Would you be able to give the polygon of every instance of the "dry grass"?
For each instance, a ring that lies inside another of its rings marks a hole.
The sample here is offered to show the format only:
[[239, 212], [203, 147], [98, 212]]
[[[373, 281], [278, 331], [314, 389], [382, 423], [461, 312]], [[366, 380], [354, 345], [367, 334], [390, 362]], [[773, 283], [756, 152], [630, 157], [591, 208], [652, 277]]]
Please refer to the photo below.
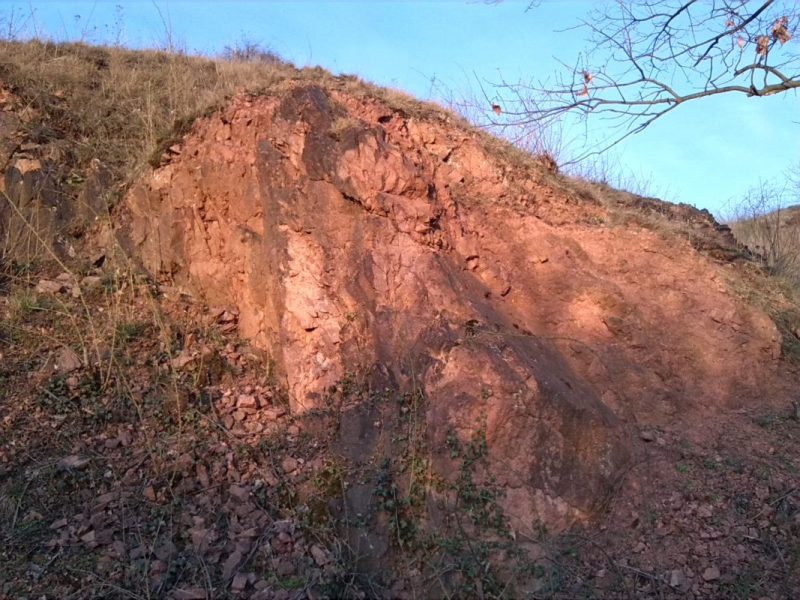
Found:
[[298, 69], [270, 54], [228, 52], [229, 60], [218, 60], [161, 51], [131, 51], [115, 47], [96, 47], [77, 43], [23, 42], [0, 41], [0, 81], [20, 97], [31, 112], [29, 128], [38, 141], [74, 140], [67, 159], [76, 167], [86, 167], [91, 159], [97, 158], [110, 167], [118, 178], [134, 177], [163, 145], [185, 133], [194, 120], [219, 108], [236, 93], [242, 91], [257, 94], [281, 93], [297, 82], [309, 81], [359, 97], [374, 98], [407, 115], [425, 119], [440, 119], [461, 127], [470, 127], [466, 121], [432, 103], [424, 103], [402, 92], [372, 85], [352, 76], [335, 76], [320, 68]]
[[136, 174], [160, 143], [193, 119], [218, 107], [239, 89], [268, 90], [298, 73], [291, 65], [278, 62], [216, 61], [174, 53], [151, 51], [132, 52], [125, 49], [33, 41], [24, 43], [0, 41], [0, 75], [4, 84], [20, 97], [32, 112], [29, 127], [36, 141], [73, 140], [67, 158], [74, 167], [85, 167], [92, 158], [98, 158], [120, 178]]

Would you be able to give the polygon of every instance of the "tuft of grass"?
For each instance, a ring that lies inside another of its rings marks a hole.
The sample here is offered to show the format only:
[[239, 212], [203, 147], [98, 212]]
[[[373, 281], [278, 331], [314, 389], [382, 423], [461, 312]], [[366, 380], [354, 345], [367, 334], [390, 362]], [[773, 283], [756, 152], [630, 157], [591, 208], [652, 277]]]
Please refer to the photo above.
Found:
[[329, 134], [333, 139], [340, 140], [344, 137], [347, 131], [359, 129], [359, 122], [355, 119], [351, 117], [337, 117], [332, 123], [330, 127]]
[[145, 332], [147, 327], [146, 324], [139, 322], [134, 322], [124, 321], [117, 324], [116, 329], [116, 335], [122, 344], [128, 343], [142, 336]]
[[9, 319], [12, 323], [16, 323], [25, 321], [33, 314], [38, 311], [48, 310], [50, 304], [45, 296], [36, 293], [33, 289], [25, 287], [17, 287], [11, 294], [8, 301], [9, 311]]

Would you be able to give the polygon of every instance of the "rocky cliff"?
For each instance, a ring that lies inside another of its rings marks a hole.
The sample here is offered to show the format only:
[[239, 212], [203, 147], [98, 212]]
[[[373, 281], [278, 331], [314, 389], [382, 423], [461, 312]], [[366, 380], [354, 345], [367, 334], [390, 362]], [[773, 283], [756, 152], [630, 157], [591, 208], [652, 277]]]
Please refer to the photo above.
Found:
[[[544, 167], [487, 144], [485, 137], [448, 122], [447, 117], [418, 120], [379, 102], [312, 85], [298, 85], [280, 96], [239, 96], [212, 117], [198, 121], [182, 143], [172, 147], [159, 168], [129, 192], [118, 236], [152, 275], [186, 289], [209, 305], [238, 310], [240, 334], [270, 354], [296, 414], [324, 408], [353, 377], [371, 390], [418, 391], [424, 396], [425, 433], [433, 467], [441, 477], [453, 477], [448, 435], [465, 443], [485, 426], [489, 465], [481, 477], [504, 488], [503, 508], [515, 529], [530, 532], [540, 522], [557, 529], [590, 516], [610, 495], [636, 454], [637, 427], [698, 419], [752, 402], [774, 386], [781, 346], [777, 328], [766, 314], [736, 298], [725, 285], [730, 264], [699, 251], [690, 239], [669, 237], [634, 222], [620, 223], [611, 207], [580, 193]], [[391, 426], [385, 408], [372, 408], [353, 430], [362, 454], [376, 453], [381, 425]], [[692, 219], [726, 242], [709, 217], [687, 208]]]

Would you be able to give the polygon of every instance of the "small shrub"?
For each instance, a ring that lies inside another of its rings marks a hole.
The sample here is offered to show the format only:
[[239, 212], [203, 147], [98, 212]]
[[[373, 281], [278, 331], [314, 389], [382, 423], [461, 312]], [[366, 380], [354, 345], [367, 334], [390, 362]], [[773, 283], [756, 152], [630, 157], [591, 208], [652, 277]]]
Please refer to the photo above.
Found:
[[332, 123], [328, 134], [334, 139], [341, 141], [345, 136], [346, 132], [356, 130], [359, 128], [360, 124], [356, 119], [349, 117], [337, 117]]
[[245, 62], [260, 63], [270, 65], [282, 65], [287, 63], [277, 53], [268, 48], [262, 48], [259, 43], [244, 39], [233, 45], [226, 45], [221, 54], [221, 59], [231, 62]]

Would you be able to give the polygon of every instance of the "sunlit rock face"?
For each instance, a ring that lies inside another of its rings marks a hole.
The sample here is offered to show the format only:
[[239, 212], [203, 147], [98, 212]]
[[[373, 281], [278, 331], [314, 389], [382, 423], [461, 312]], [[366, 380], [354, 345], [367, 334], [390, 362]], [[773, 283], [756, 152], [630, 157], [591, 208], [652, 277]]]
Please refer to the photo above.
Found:
[[288, 392], [292, 411], [303, 413], [322, 406], [331, 389], [352, 373], [362, 373], [370, 385], [401, 391], [422, 390], [431, 463], [443, 478], [455, 476], [446, 437], [468, 440], [485, 426], [488, 464], [476, 477], [494, 480], [504, 491], [502, 503], [513, 528], [531, 531], [540, 522], [555, 530], [590, 515], [606, 500], [632, 458], [633, 421], [654, 423], [681, 410], [696, 416], [713, 407], [732, 405], [770, 379], [769, 363], [780, 347], [773, 322], [731, 298], [720, 281], [719, 266], [686, 244], [676, 244], [640, 227], [604, 227], [607, 210], [568, 191], [552, 173], [488, 147], [482, 137], [442, 117], [413, 118], [380, 103], [313, 86], [298, 86], [281, 97], [238, 97], [211, 118], [200, 120], [169, 160], [128, 193], [119, 237], [151, 273], [186, 287], [210, 305], [238, 309], [240, 334], [271, 354]]

